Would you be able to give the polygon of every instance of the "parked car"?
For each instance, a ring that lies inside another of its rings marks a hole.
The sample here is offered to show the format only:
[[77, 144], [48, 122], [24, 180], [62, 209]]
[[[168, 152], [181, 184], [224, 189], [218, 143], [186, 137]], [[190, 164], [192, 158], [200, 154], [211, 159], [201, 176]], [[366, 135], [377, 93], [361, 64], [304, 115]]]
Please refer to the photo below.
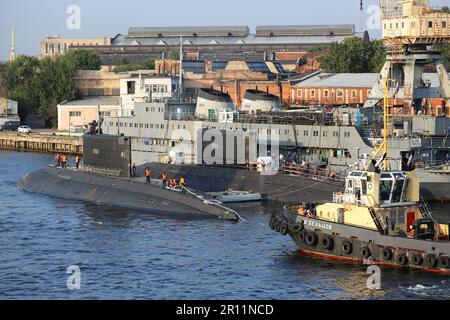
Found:
[[16, 122], [7, 122], [2, 125], [0, 125], [0, 131], [17, 131], [20, 126], [20, 123]]
[[16, 130], [20, 133], [32, 133], [32, 129], [28, 126], [21, 126]]

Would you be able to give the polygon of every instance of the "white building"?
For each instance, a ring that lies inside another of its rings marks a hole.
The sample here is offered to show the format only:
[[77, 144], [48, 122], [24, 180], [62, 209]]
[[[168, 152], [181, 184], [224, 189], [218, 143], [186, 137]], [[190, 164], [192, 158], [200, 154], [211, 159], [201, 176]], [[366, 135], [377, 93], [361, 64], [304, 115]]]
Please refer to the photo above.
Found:
[[133, 115], [134, 103], [151, 102], [162, 102], [176, 95], [178, 91], [178, 79], [169, 77], [161, 77], [142, 75], [140, 73], [138, 77], [125, 78], [120, 80], [121, 113], [121, 116], [128, 116]]
[[6, 122], [15, 121], [13, 122], [20, 121], [20, 119], [18, 115], [18, 102], [8, 99], [4, 97], [0, 97], [0, 124], [4, 124]]

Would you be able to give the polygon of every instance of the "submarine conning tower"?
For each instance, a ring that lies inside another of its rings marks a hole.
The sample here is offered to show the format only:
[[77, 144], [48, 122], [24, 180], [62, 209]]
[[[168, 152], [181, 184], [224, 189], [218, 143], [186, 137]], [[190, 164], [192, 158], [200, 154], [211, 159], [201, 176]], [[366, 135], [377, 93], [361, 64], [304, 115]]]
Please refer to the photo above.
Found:
[[216, 118], [220, 113], [227, 112], [234, 112], [235, 110], [233, 102], [230, 96], [226, 93], [212, 89], [207, 88], [203, 88], [199, 90], [196, 108], [196, 115], [201, 118]]
[[246, 91], [242, 104], [241, 111], [252, 113], [255, 113], [259, 111], [264, 112], [277, 111], [281, 111], [281, 103], [279, 97], [262, 91], [250, 89]]

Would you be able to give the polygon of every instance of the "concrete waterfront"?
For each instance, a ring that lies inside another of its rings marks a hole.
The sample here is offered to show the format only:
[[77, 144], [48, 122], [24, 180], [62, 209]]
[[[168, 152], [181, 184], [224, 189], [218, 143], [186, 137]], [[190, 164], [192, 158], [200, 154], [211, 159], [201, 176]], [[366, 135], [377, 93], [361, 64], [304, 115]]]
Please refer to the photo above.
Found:
[[82, 137], [57, 135], [51, 134], [22, 134], [10, 132], [0, 132], [0, 149], [22, 151], [60, 153], [83, 154], [83, 141]]

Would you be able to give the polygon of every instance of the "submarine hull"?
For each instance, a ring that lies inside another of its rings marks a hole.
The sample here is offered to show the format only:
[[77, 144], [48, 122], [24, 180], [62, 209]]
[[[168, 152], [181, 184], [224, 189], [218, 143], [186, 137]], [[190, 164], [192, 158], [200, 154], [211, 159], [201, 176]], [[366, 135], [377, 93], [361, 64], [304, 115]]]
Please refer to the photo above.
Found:
[[19, 188], [28, 192], [38, 193], [60, 198], [85, 201], [99, 205], [129, 208], [147, 211], [162, 214], [174, 214], [191, 215], [195, 217], [209, 217], [213, 216], [223, 219], [236, 221], [238, 217], [234, 211], [209, 204], [191, 195], [181, 192], [176, 192], [151, 184], [147, 184], [129, 179], [111, 177], [50, 166], [30, 173], [21, 178], [17, 184]]

